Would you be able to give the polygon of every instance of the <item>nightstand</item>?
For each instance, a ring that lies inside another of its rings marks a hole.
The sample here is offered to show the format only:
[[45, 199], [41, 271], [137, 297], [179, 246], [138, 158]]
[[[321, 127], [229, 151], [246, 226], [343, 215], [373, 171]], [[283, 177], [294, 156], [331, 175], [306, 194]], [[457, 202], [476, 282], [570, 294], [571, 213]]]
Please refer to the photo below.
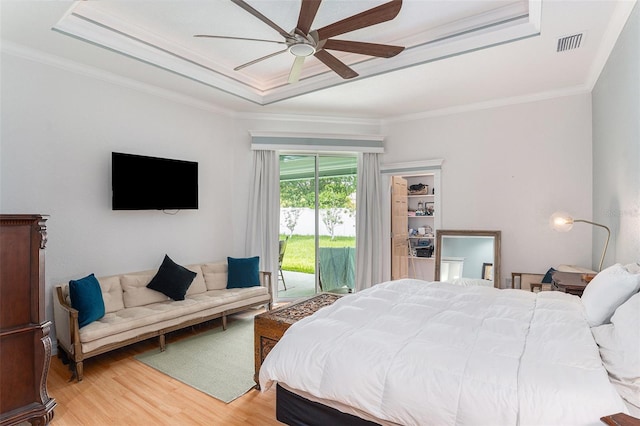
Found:
[[538, 292], [543, 290], [543, 283], [532, 283], [534, 282], [530, 283], [530, 291], [533, 292]]
[[617, 414], [606, 416], [599, 419], [604, 423], [611, 426], [640, 426], [640, 419], [633, 417], [623, 413], [617, 413]]
[[588, 283], [582, 279], [583, 273], [563, 272], [557, 271], [552, 274], [552, 290], [559, 291], [579, 296], [581, 296]]

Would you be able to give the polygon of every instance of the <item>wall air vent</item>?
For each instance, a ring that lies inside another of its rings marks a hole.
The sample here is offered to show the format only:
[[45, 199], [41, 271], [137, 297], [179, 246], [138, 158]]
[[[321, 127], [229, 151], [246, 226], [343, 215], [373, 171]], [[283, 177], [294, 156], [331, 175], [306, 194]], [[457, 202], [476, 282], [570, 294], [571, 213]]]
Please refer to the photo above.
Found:
[[557, 46], [557, 52], [561, 52], [576, 49], [580, 47], [583, 36], [581, 32], [580, 34], [576, 34], [564, 37], [558, 39]]

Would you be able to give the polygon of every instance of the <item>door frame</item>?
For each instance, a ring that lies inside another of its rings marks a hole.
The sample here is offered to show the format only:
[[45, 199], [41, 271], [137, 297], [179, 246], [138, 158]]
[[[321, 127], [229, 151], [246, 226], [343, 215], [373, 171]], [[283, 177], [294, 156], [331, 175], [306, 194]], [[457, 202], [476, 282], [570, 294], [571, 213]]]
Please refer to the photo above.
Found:
[[[321, 157], [352, 157], [357, 158], [360, 153], [348, 151], [278, 151], [278, 158], [280, 162], [280, 156], [302, 156], [314, 158], [314, 189], [315, 193], [314, 208], [314, 274], [314, 282], [315, 284], [314, 295], [318, 294], [321, 290], [320, 285], [320, 267], [319, 260], [320, 238], [319, 232], [320, 230], [320, 205], [319, 195], [320, 173], [320, 161]], [[289, 301], [295, 299], [291, 297], [281, 296], [278, 288], [276, 284], [275, 297], [277, 301]], [[357, 173], [357, 160], [356, 162], [356, 175]]]
[[381, 164], [382, 185], [385, 189], [382, 195], [382, 201], [383, 235], [389, 236], [383, 240], [388, 242], [383, 245], [383, 281], [388, 281], [391, 277], [391, 187], [392, 176], [418, 176], [428, 174], [434, 174], [434, 186], [435, 192], [434, 201], [438, 214], [434, 219], [434, 224], [436, 229], [440, 229], [442, 225], [441, 179], [441, 170], [444, 159], [433, 159], [429, 160]]

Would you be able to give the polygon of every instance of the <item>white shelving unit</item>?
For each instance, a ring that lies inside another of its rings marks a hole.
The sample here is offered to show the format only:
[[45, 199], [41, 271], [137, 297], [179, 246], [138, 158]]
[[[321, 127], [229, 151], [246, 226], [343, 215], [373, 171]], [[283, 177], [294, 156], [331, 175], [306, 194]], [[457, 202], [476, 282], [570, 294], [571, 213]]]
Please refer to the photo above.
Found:
[[436, 231], [440, 226], [439, 215], [439, 180], [434, 172], [401, 176], [406, 179], [409, 189], [412, 185], [421, 184], [428, 186], [426, 194], [414, 195], [408, 195], [408, 204], [409, 252], [409, 273], [410, 277], [432, 281], [434, 277], [435, 267], [434, 261], [435, 257]]
[[[415, 195], [407, 195], [407, 227], [417, 231], [421, 228], [426, 228], [426, 235], [409, 235], [409, 246], [408, 267], [409, 277], [420, 279], [427, 281], [433, 281], [435, 273], [435, 240], [436, 230], [441, 228], [441, 196], [440, 192], [441, 182], [441, 167], [444, 160], [439, 159], [401, 163], [382, 164], [381, 171], [386, 182], [391, 187], [390, 183], [393, 176], [398, 176], [407, 180], [407, 186], [421, 183], [428, 186], [427, 194]], [[418, 210], [418, 203], [432, 207], [434, 213], [427, 215], [410, 215], [409, 212]], [[411, 255], [416, 247], [420, 248], [432, 246], [433, 251], [429, 257]], [[392, 219], [389, 214], [387, 229], [391, 236]], [[391, 258], [391, 245], [388, 246], [386, 254]], [[389, 196], [389, 205], [391, 206], [391, 197]], [[388, 271], [391, 278], [391, 267]]]

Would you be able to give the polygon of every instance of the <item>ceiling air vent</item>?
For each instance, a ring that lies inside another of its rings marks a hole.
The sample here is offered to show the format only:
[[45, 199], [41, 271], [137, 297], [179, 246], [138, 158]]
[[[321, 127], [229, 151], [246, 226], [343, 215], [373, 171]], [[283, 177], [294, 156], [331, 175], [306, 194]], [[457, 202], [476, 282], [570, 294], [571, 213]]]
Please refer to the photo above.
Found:
[[564, 37], [558, 39], [557, 46], [557, 52], [561, 52], [576, 49], [580, 47], [583, 36], [581, 32], [580, 34], [576, 34]]

